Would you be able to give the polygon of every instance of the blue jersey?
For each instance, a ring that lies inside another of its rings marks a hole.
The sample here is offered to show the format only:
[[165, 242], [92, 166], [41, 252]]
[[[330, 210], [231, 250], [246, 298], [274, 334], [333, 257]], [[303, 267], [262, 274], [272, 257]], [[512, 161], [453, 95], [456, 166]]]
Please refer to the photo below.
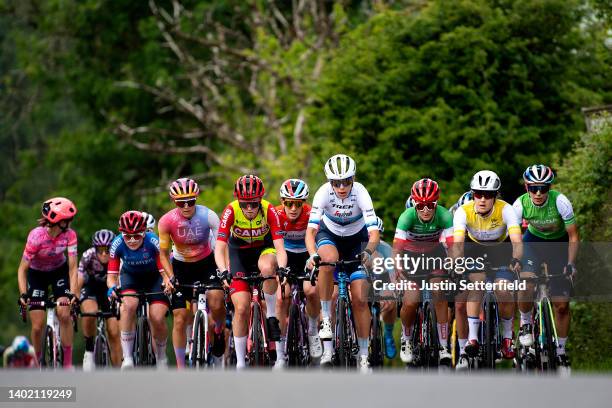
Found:
[[110, 257], [108, 269], [109, 274], [115, 274], [119, 273], [119, 267], [121, 263], [121, 272], [131, 274], [149, 273], [152, 271], [158, 272], [161, 268], [161, 263], [159, 259], [159, 240], [156, 234], [147, 231], [144, 238], [143, 243], [137, 250], [131, 250], [124, 241], [123, 237], [120, 233], [113, 241], [110, 248]]

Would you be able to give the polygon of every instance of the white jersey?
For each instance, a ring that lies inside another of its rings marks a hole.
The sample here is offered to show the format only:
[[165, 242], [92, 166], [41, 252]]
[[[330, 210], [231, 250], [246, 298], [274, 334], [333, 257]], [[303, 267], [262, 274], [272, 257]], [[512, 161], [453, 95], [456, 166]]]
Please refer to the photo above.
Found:
[[340, 236], [349, 236], [357, 234], [365, 225], [368, 231], [377, 230], [377, 219], [371, 198], [365, 187], [360, 183], [354, 182], [351, 190], [347, 198], [343, 200], [337, 197], [330, 183], [328, 182], [320, 187], [315, 195], [307, 227], [318, 228], [321, 220], [333, 234]]

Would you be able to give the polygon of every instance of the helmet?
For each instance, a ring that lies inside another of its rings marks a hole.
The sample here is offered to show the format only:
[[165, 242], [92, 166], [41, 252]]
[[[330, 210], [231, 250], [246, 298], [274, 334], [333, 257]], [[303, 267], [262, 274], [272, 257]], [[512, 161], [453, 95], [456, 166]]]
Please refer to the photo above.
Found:
[[235, 184], [234, 193], [235, 197], [242, 200], [246, 200], [255, 199], [263, 197], [265, 190], [263, 182], [260, 178], [254, 175], [246, 175], [239, 177]]
[[304, 199], [308, 198], [309, 194], [309, 189], [307, 184], [303, 181], [299, 179], [288, 179], [282, 183], [280, 190], [280, 194], [281, 198], [292, 199]]
[[154, 229], [156, 225], [156, 221], [153, 215], [149, 213], [145, 212], [141, 212], [142, 215], [145, 219], [145, 223], [147, 231], [148, 230], [154, 230]]
[[122, 214], [119, 221], [119, 231], [130, 234], [138, 233], [146, 231], [146, 223], [144, 218], [141, 212], [131, 210], [133, 211], [128, 211]]
[[551, 184], [554, 180], [554, 174], [551, 168], [547, 166], [541, 164], [537, 164], [528, 167], [523, 174], [523, 178], [526, 183], [536, 183]]
[[326, 176], [328, 180], [340, 180], [355, 176], [356, 171], [356, 165], [354, 160], [350, 157], [346, 155], [342, 154], [338, 154], [331, 157], [325, 164], [324, 169]]
[[116, 235], [111, 231], [107, 229], [101, 229], [103, 230], [96, 231], [93, 235], [92, 239], [92, 243], [94, 247], [105, 246], [110, 246], [112, 242]]
[[490, 191], [498, 191], [501, 186], [501, 182], [498, 176], [495, 172], [487, 170], [483, 170], [476, 173], [473, 177], [471, 181], [470, 186], [471, 190]]
[[56, 197], [45, 201], [42, 207], [42, 216], [48, 221], [53, 224], [57, 223], [63, 220], [68, 220], [73, 218], [77, 213], [77, 209], [75, 205], [69, 199], [62, 197]]
[[179, 199], [190, 198], [194, 198], [198, 196], [200, 192], [198, 185], [195, 181], [189, 178], [180, 178], [171, 183], [169, 190], [170, 197], [174, 200]]
[[461, 196], [457, 202], [457, 206], [461, 206], [465, 204], [470, 201], [473, 201], [473, 195], [472, 191], [467, 191]]
[[11, 349], [12, 348], [14, 352], [22, 352], [24, 353], [29, 351], [30, 345], [29, 341], [28, 340], [25, 336], [20, 335], [15, 337], [11, 345]]
[[380, 217], [377, 216], [377, 227], [381, 234], [382, 233], [384, 232], [384, 228], [383, 221]]
[[409, 196], [405, 204], [406, 208], [409, 208], [414, 207], [415, 203], [413, 198], [411, 197], [413, 196]]
[[439, 188], [437, 182], [427, 178], [425, 178], [415, 182], [412, 187], [411, 192], [411, 196], [415, 202], [431, 202], [439, 200], [440, 193]]

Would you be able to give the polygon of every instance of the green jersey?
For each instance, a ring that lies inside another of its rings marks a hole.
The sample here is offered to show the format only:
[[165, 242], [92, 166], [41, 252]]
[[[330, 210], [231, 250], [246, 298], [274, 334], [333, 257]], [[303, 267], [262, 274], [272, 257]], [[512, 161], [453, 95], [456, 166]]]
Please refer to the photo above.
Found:
[[522, 195], [514, 202], [513, 207], [519, 219], [525, 219], [528, 223], [528, 229], [530, 233], [540, 238], [554, 240], [562, 237], [566, 235], [566, 227], [575, 223], [575, 217], [573, 211], [572, 205], [565, 195], [555, 190], [549, 190], [547, 201], [542, 206], [537, 206], [532, 202], [528, 192]]
[[[401, 215], [397, 223], [394, 240], [394, 247], [399, 247], [404, 250], [421, 252], [424, 250], [430, 250], [435, 248], [441, 240], [452, 239], [453, 233], [453, 218], [450, 212], [442, 206], [437, 205], [433, 218], [428, 222], [423, 222], [419, 217], [415, 208], [413, 207], [406, 209]], [[431, 245], [423, 245], [423, 242], [429, 242], [434, 243]]]

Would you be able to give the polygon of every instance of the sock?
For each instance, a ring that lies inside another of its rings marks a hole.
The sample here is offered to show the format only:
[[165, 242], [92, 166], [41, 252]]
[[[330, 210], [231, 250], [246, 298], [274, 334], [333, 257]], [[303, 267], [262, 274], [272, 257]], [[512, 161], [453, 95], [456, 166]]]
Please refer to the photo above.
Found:
[[468, 340], [477, 340], [478, 338], [478, 333], [480, 325], [480, 319], [477, 317], [469, 317], [468, 315], [468, 325], [469, 329]]
[[320, 300], [321, 306], [321, 313], [323, 318], [330, 319], [331, 315], [331, 300], [327, 301]]
[[359, 351], [359, 355], [362, 356], [368, 356], [369, 352], [369, 338], [358, 338]]
[[85, 336], [85, 351], [89, 352], [93, 352], [94, 350], [94, 337]]
[[276, 298], [275, 294], [270, 294], [264, 293], [264, 295], [266, 303], [266, 308], [267, 310], [266, 317], [270, 318], [271, 317], [276, 317]]
[[393, 323], [385, 323], [384, 326], [384, 334], [385, 338], [393, 337], [393, 333], [394, 325]]
[[502, 318], [503, 336], [503, 338], [512, 339], [513, 337], [513, 318], [508, 319]]
[[187, 349], [183, 348], [174, 347], [174, 350], [176, 358], [176, 362], [177, 368], [184, 368], [185, 366], [185, 358], [186, 350]]
[[247, 341], [247, 336], [239, 337], [234, 336], [234, 341], [235, 349], [237, 360], [237, 368], [244, 368], [246, 363], [245, 361]]
[[133, 350], [135, 335], [135, 331], [131, 331], [127, 332], [121, 331], [121, 340], [123, 355], [124, 359], [130, 358], [131, 360], [133, 357]]
[[437, 323], [437, 328], [439, 340], [439, 345], [443, 347], [447, 347], [448, 341], [448, 323]]
[[526, 312], [520, 311], [520, 326], [522, 326], [525, 324], [533, 324], [532, 317], [533, 308]]
[[155, 350], [156, 359], [159, 361], [161, 360], [165, 360], [167, 358], [166, 355], [166, 348], [167, 340], [168, 339], [164, 338], [160, 340], [156, 339], [154, 340], [156, 345]]
[[565, 345], [566, 345], [567, 337], [560, 337], [558, 338], [557, 355], [564, 355], [566, 354]]
[[333, 342], [330, 340], [324, 340], [323, 342], [324, 350], [325, 352], [330, 351], [328, 352], [333, 353]]
[[277, 360], [285, 359], [286, 353], [285, 354], [286, 344], [286, 337], [281, 337], [280, 341], [276, 341], [276, 346]]
[[318, 335], [318, 318], [316, 317], [312, 317], [308, 316], [308, 335], [310, 336], [314, 336]]
[[468, 340], [469, 339], [458, 339], [459, 349], [459, 354], [465, 354], [465, 346]]
[[193, 326], [192, 324], [187, 324], [186, 327], [185, 331], [186, 333], [186, 337], [187, 339], [191, 339], [192, 338], [192, 334]]
[[72, 346], [62, 346], [63, 354], [64, 355], [63, 360], [63, 367], [66, 368], [71, 368], [72, 366]]
[[402, 323], [402, 327], [401, 336], [402, 340], [407, 340], [411, 337], [413, 328], [412, 326], [408, 328]]

